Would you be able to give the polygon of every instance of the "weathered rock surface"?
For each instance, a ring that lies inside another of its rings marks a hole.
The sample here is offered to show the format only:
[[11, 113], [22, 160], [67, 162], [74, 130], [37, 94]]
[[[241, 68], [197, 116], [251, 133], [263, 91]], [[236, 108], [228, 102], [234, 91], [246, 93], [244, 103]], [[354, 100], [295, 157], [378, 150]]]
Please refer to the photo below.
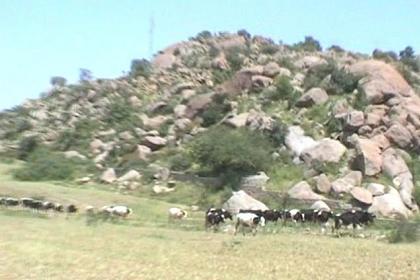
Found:
[[384, 185], [377, 183], [371, 183], [367, 185], [367, 190], [371, 192], [373, 196], [377, 196], [384, 195], [385, 193], [386, 187]]
[[292, 198], [302, 200], [323, 200], [326, 198], [323, 196], [315, 193], [312, 189], [310, 185], [305, 181], [301, 181], [295, 185], [288, 191], [288, 195]]
[[143, 141], [142, 143], [143, 145], [148, 147], [153, 151], [157, 150], [166, 146], [167, 142], [168, 141], [164, 138], [157, 136], [146, 136]]
[[322, 173], [318, 176], [314, 178], [316, 183], [316, 188], [318, 192], [325, 193], [329, 193], [331, 190], [332, 185], [329, 179], [326, 175]]
[[371, 192], [370, 192], [366, 189], [359, 187], [354, 187], [350, 190], [350, 194], [351, 194], [353, 198], [362, 203], [365, 204], [369, 205], [373, 203], [373, 196]]
[[261, 210], [268, 210], [268, 207], [263, 203], [255, 199], [242, 190], [241, 190], [237, 192], [232, 192], [232, 196], [223, 204], [223, 208], [224, 208], [233, 213], [238, 213], [240, 209]]
[[356, 153], [356, 157], [354, 163], [354, 168], [361, 171], [363, 173], [368, 176], [372, 176], [377, 174], [381, 172], [382, 164], [381, 148], [376, 142], [370, 139], [355, 137], [353, 143], [355, 147]]
[[331, 211], [330, 207], [323, 201], [321, 200], [314, 202], [311, 206], [310, 208], [312, 209], [319, 210], [324, 210]]
[[324, 138], [318, 142], [318, 144], [310, 148], [305, 149], [301, 154], [301, 158], [307, 163], [320, 162], [327, 162], [338, 163], [343, 155], [347, 150], [345, 146], [339, 142], [339, 141], [327, 138]]
[[296, 101], [296, 106], [301, 107], [310, 107], [314, 105], [319, 105], [325, 103], [328, 99], [328, 95], [325, 90], [324, 90], [320, 88], [312, 88], [299, 98], [297, 102]]
[[288, 134], [286, 135], [285, 142], [286, 146], [292, 151], [295, 156], [300, 156], [303, 151], [314, 147], [318, 144], [317, 143], [312, 137], [306, 136], [305, 137], [304, 132], [302, 128], [298, 126], [292, 126], [288, 128]]
[[100, 179], [102, 182], [110, 184], [116, 181], [117, 179], [117, 177], [114, 169], [113, 168], [109, 168], [103, 172], [100, 178]]
[[347, 193], [351, 191], [354, 187], [359, 186], [361, 185], [362, 179], [362, 173], [359, 171], [351, 171], [343, 177], [336, 180], [332, 182], [332, 190], [337, 193]]
[[267, 182], [270, 178], [263, 172], [259, 172], [255, 175], [247, 176], [242, 178], [241, 184], [241, 188], [254, 188], [265, 189], [265, 186]]
[[386, 217], [395, 218], [406, 218], [411, 215], [411, 211], [408, 209], [406, 207], [401, 199], [399, 192], [395, 188], [390, 187], [390, 189], [388, 193], [384, 195], [374, 197], [372, 205], [369, 209], [369, 211]]
[[138, 171], [134, 170], [130, 170], [122, 176], [117, 179], [118, 182], [133, 181], [140, 180], [142, 176], [141, 175]]

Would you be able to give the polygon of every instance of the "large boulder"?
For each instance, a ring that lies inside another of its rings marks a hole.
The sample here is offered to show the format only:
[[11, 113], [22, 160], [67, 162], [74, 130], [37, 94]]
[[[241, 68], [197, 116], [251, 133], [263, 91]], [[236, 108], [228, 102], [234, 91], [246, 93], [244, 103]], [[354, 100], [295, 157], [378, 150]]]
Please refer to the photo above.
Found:
[[368, 102], [372, 104], [378, 104], [384, 102], [388, 96], [408, 96], [413, 94], [413, 91], [409, 85], [399, 73], [390, 65], [378, 60], [368, 60], [364, 61], [361, 61], [352, 65], [349, 70], [354, 74], [358, 75], [367, 76], [359, 82], [361, 85], [366, 96]]
[[214, 95], [214, 93], [205, 93], [207, 94], [202, 94], [194, 96], [188, 101], [187, 108], [185, 112], [185, 114], [188, 118], [192, 118], [196, 116], [198, 113], [206, 109], [210, 104]]
[[103, 172], [100, 178], [100, 181], [106, 183], [110, 184], [116, 181], [117, 179], [117, 177], [114, 169], [113, 168], [109, 168]]
[[373, 196], [371, 192], [366, 189], [359, 187], [355, 187], [350, 190], [350, 193], [354, 199], [364, 204], [371, 205], [373, 201]]
[[318, 192], [323, 193], [329, 193], [331, 190], [332, 185], [328, 177], [323, 173], [314, 178], [316, 183], [316, 188]]
[[392, 178], [394, 178], [400, 174], [409, 173], [410, 171], [407, 165], [404, 160], [395, 149], [391, 148], [387, 148], [382, 154], [383, 159], [382, 164], [382, 168], [384, 173], [388, 176]]
[[380, 146], [374, 141], [370, 139], [361, 138], [357, 137], [353, 137], [353, 143], [355, 147], [356, 152], [356, 156], [353, 164], [355, 169], [360, 170], [364, 174], [368, 176], [372, 176], [377, 174], [381, 172], [382, 164], [382, 159]]
[[298, 107], [310, 107], [314, 105], [317, 105], [325, 103], [328, 99], [328, 95], [325, 90], [324, 90], [320, 88], [312, 88], [304, 94], [297, 100], [296, 105]]
[[322, 162], [320, 163], [327, 162], [338, 163], [347, 150], [345, 146], [338, 141], [328, 138], [324, 138], [318, 142], [318, 144], [312, 147], [305, 149], [301, 154], [301, 158], [307, 163]]
[[315, 193], [312, 189], [310, 185], [305, 181], [301, 181], [295, 185], [288, 191], [288, 195], [292, 198], [302, 200], [324, 200], [327, 199], [323, 196]]
[[383, 195], [374, 197], [372, 205], [369, 209], [370, 212], [387, 217], [394, 218], [406, 218], [411, 215], [411, 211], [408, 209], [406, 207], [401, 199], [399, 192], [394, 188], [390, 187], [389, 193]]
[[250, 110], [246, 123], [246, 124], [251, 130], [268, 131], [272, 131], [274, 123], [274, 119], [267, 115], [263, 112], [259, 112], [254, 110]]
[[346, 193], [350, 192], [353, 188], [361, 185], [362, 181], [362, 173], [359, 171], [351, 171], [343, 177], [339, 178], [332, 182], [332, 190], [336, 193]]
[[85, 156], [81, 154], [77, 151], [68, 151], [64, 152], [64, 154], [65, 158], [74, 159], [86, 160], [86, 156]]
[[149, 147], [152, 151], [154, 151], [160, 149], [167, 145], [167, 141], [166, 139], [159, 136], [146, 136], [143, 140], [142, 145]]
[[292, 151], [295, 156], [299, 157], [303, 151], [314, 147], [318, 144], [317, 143], [312, 137], [306, 136], [305, 137], [303, 129], [299, 126], [292, 126], [288, 128], [288, 132], [285, 139], [285, 143], [288, 148]]
[[106, 145], [99, 139], [95, 139], [91, 141], [90, 145], [90, 149], [93, 154], [97, 154], [101, 152], [104, 148]]
[[314, 202], [311, 206], [310, 208], [316, 210], [324, 210], [331, 211], [330, 207], [323, 201], [321, 200]]
[[264, 189], [267, 182], [270, 178], [264, 173], [266, 172], [259, 172], [255, 175], [247, 176], [242, 178], [241, 184], [241, 188], [255, 188]]
[[245, 112], [247, 113], [242, 113], [237, 115], [233, 115], [227, 118], [224, 122], [229, 125], [235, 128], [244, 127], [246, 124], [248, 119], [249, 113]]
[[348, 131], [355, 131], [359, 128], [363, 126], [365, 121], [364, 113], [360, 111], [354, 110], [350, 112], [349, 112], [346, 117], [345, 120], [345, 129]]
[[137, 159], [145, 161], [148, 160], [148, 156], [152, 153], [152, 150], [148, 147], [144, 145], [137, 145], [137, 148], [135, 152], [134, 153], [134, 158]]
[[265, 88], [272, 84], [273, 80], [271, 78], [261, 75], [256, 75], [252, 76], [252, 86], [257, 89], [260, 89]]
[[263, 203], [255, 199], [249, 195], [244, 191], [241, 190], [237, 192], [232, 192], [232, 196], [223, 204], [223, 208], [224, 208], [233, 213], [238, 213], [240, 209], [257, 210], [268, 210], [269, 208]]
[[134, 170], [130, 170], [122, 176], [117, 179], [118, 182], [135, 181], [140, 180], [142, 176], [141, 175], [138, 171]]
[[386, 187], [384, 185], [377, 183], [369, 183], [367, 186], [367, 190], [370, 191], [373, 196], [380, 196], [385, 194]]
[[264, 66], [263, 70], [263, 74], [266, 76], [273, 78], [279, 74], [281, 72], [282, 68], [275, 62], [270, 62]]
[[144, 114], [141, 118], [144, 126], [146, 129], [156, 130], [154, 129], [158, 129], [169, 119], [165, 116], [160, 115], [150, 118], [145, 115]]
[[388, 139], [397, 145], [401, 148], [408, 148], [410, 147], [412, 142], [412, 138], [413, 138], [409, 130], [401, 124], [400, 123], [396, 123], [389, 127], [390, 128], [386, 131], [385, 135]]

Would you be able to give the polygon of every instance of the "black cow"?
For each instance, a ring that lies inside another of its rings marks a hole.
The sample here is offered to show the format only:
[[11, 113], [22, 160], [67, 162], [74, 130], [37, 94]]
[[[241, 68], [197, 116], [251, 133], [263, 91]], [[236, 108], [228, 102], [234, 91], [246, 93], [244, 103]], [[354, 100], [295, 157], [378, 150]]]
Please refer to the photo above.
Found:
[[66, 207], [66, 212], [69, 213], [75, 213], [79, 210], [78, 209], [74, 204], [71, 204]]
[[357, 226], [368, 225], [371, 223], [373, 223], [376, 216], [373, 214], [366, 211], [360, 210], [350, 210], [343, 213], [335, 215], [334, 217], [334, 221], [335, 221], [333, 230], [338, 230], [342, 225], [347, 226], [352, 225], [355, 230]]
[[328, 210], [324, 210], [320, 209], [322, 210], [318, 210], [316, 215], [315, 217], [316, 221], [322, 224], [323, 224], [327, 223], [330, 218], [333, 218], [333, 212]]
[[317, 214], [318, 214], [318, 210], [310, 209], [302, 209], [299, 211], [302, 216], [302, 222], [316, 222]]
[[46, 201], [44, 202], [43, 202], [42, 206], [42, 210], [49, 211], [47, 210], [54, 209], [55, 204], [51, 202], [47, 201]]

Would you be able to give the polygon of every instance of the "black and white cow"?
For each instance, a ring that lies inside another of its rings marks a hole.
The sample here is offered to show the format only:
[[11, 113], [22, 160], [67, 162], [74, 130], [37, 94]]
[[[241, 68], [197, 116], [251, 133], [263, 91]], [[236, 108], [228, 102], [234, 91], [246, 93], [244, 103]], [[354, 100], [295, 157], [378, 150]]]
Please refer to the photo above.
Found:
[[218, 227], [221, 223], [224, 223], [226, 219], [228, 219], [232, 220], [232, 214], [228, 211], [226, 209], [220, 208], [210, 208], [206, 211], [205, 218], [205, 228], [207, 229], [211, 227], [216, 228], [214, 227]]
[[341, 226], [347, 226], [352, 225], [354, 230], [355, 229], [359, 226], [366, 225], [373, 223], [376, 216], [373, 214], [363, 210], [350, 210], [340, 214], [336, 214], [334, 217], [334, 226], [333, 230], [337, 230], [341, 228]]
[[19, 204], [19, 200], [15, 198], [11, 197], [5, 197], [7, 198], [2, 198], [2, 205], [7, 206], [7, 207], [10, 206], [18, 206]]
[[64, 208], [62, 204], [58, 203], [54, 203], [54, 211], [59, 212], [59, 213], [64, 212]]
[[299, 209], [293, 209], [289, 210], [284, 210], [282, 214], [283, 218], [284, 223], [285, 222], [291, 220], [289, 221], [294, 221], [295, 223], [304, 221], [303, 220], [303, 215], [300, 211]]
[[264, 217], [266, 222], [270, 221], [275, 222], [277, 222], [282, 216], [281, 212], [275, 209], [263, 210], [253, 210], [245, 209], [241, 209], [240, 208], [239, 213], [252, 213], [259, 216], [260, 217]]
[[242, 230], [244, 236], [245, 234], [244, 228], [250, 228], [254, 236], [256, 234], [257, 228], [259, 225], [263, 227], [265, 226], [265, 218], [262, 216], [258, 216], [257, 214], [251, 213], [238, 213], [236, 216], [237, 221], [236, 221], [234, 234], [236, 235], [241, 226]]

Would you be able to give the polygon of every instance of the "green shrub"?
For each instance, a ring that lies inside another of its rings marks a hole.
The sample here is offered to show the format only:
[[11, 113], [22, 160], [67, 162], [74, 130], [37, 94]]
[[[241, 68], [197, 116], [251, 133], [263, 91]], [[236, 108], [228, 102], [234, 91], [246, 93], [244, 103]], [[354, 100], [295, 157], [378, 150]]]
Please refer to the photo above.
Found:
[[146, 78], [150, 77], [150, 76], [152, 72], [152, 68], [151, 64], [148, 60], [144, 59], [134, 59], [131, 61], [130, 76], [134, 77], [141, 76]]
[[226, 70], [214, 69], [212, 72], [212, 79], [214, 84], [216, 85], [221, 84], [231, 78], [233, 74], [232, 71], [228, 70]]
[[26, 181], [37, 181], [60, 180], [72, 179], [75, 172], [75, 163], [71, 160], [64, 158], [61, 154], [53, 153], [43, 148], [40, 148], [35, 151], [28, 157], [27, 162], [23, 167], [15, 171], [14, 175], [16, 179]]
[[169, 165], [171, 170], [178, 171], [182, 171], [186, 170], [192, 166], [191, 158], [186, 154], [180, 153], [178, 153], [169, 158]]
[[232, 47], [226, 50], [226, 58], [233, 72], [234, 71], [235, 72], [241, 69], [244, 59], [243, 57], [248, 55], [250, 50], [246, 47]]
[[17, 155], [18, 159], [25, 160], [26, 160], [31, 153], [37, 148], [38, 144], [38, 138], [34, 136], [29, 136], [31, 137], [26, 137], [20, 140], [17, 151]]
[[358, 92], [355, 97], [352, 106], [357, 110], [364, 111], [367, 105], [368, 106], [369, 104], [365, 92], [360, 88], [359, 87]]
[[196, 39], [199, 40], [203, 40], [210, 39], [212, 37], [212, 33], [209, 31], [205, 30], [200, 32], [196, 35]]
[[315, 39], [311, 36], [306, 36], [303, 42], [300, 42], [296, 44], [294, 44], [292, 48], [299, 51], [307, 51], [309, 52], [322, 51], [322, 49], [321, 45], [318, 40]]
[[341, 46], [337, 45], [331, 45], [328, 49], [329, 51], [333, 51], [339, 53], [345, 52], [345, 51]]
[[289, 109], [294, 106], [301, 95], [300, 92], [296, 91], [292, 85], [291, 86], [290, 80], [288, 77], [284, 76], [280, 76], [274, 81], [275, 90], [273, 90], [267, 91], [267, 96], [270, 100], [274, 101], [278, 101], [283, 100], [287, 101], [288, 106], [288, 110]]
[[201, 117], [203, 120], [202, 126], [204, 127], [208, 127], [221, 121], [226, 114], [228, 111], [229, 113], [230, 106], [226, 103], [225, 102], [225, 96], [221, 95], [216, 95], [213, 99], [213, 101], [207, 109], [201, 113]]
[[98, 125], [99, 124], [95, 121], [87, 119], [82, 119], [76, 123], [74, 129], [68, 129], [64, 130], [60, 133], [58, 138], [54, 144], [54, 149], [61, 151], [65, 151], [74, 148], [80, 149], [84, 150], [87, 149], [93, 132]]
[[379, 49], [375, 49], [372, 54], [372, 57], [375, 59], [381, 60], [387, 62], [387, 63], [398, 60], [398, 56], [395, 52], [389, 51], [390, 52], [385, 52]]
[[275, 54], [279, 49], [278, 46], [277, 46], [273, 44], [265, 44], [261, 46], [260, 51], [261, 53], [271, 55]]
[[400, 61], [407, 66], [413, 71], [418, 72], [420, 71], [420, 63], [419, 59], [416, 58], [414, 50], [411, 46], [407, 46], [404, 50], [400, 51], [399, 55], [400, 57]]
[[352, 93], [358, 87], [358, 83], [360, 79], [360, 77], [352, 74], [353, 73], [348, 72], [343, 69], [339, 69], [335, 68], [334, 69], [331, 74], [330, 85], [326, 90], [331, 94], [335, 94]]
[[111, 100], [111, 104], [108, 108], [108, 112], [103, 120], [110, 125], [118, 128], [119, 131], [123, 131], [139, 125], [140, 120], [137, 115], [134, 109], [126, 99], [122, 98], [116, 98]]
[[60, 86], [62, 87], [66, 85], [67, 81], [64, 77], [56, 76], [52, 76], [50, 80], [50, 84], [53, 86]]
[[418, 241], [420, 238], [420, 221], [418, 217], [417, 219], [411, 220], [403, 219], [398, 222], [397, 223], [394, 230], [390, 233], [388, 238], [390, 243], [399, 243], [403, 242], [407, 243], [414, 242]]
[[307, 74], [303, 82], [303, 86], [305, 90], [307, 90], [314, 87], [319, 87], [322, 81], [336, 69], [336, 66], [334, 62], [330, 61], [326, 64], [321, 64], [313, 67], [309, 69]]
[[269, 169], [271, 164], [271, 156], [272, 146], [269, 140], [261, 134], [257, 132], [252, 132], [246, 129], [232, 129], [222, 126], [218, 126], [207, 131], [196, 137], [189, 145], [189, 154], [193, 160], [204, 170], [208, 170], [215, 175], [228, 175], [237, 178], [244, 174], [254, 173], [260, 171], [265, 171]]

